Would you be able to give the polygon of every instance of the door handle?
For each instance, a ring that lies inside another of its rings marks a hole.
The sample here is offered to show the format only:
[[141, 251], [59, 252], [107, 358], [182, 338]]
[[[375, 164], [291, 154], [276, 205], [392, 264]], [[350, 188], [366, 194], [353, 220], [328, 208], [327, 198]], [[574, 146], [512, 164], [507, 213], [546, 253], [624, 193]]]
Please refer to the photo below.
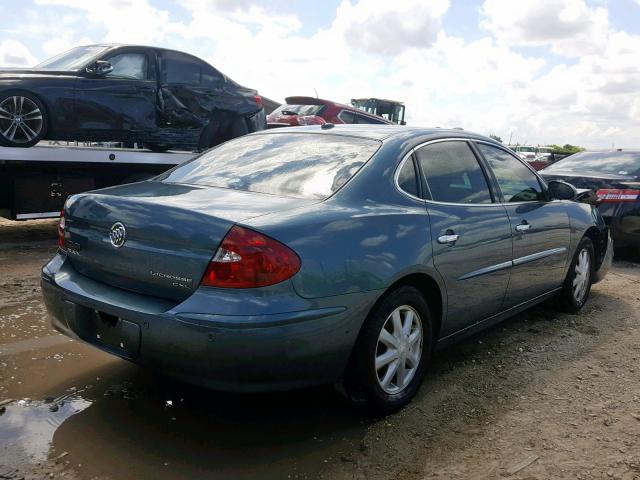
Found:
[[521, 233], [523, 233], [527, 231], [531, 228], [531, 225], [525, 220], [524, 220], [518, 225], [516, 225], [515, 230]]
[[445, 244], [452, 245], [459, 239], [459, 235], [455, 234], [452, 230], [447, 230], [444, 235], [438, 237], [437, 241], [441, 244]]

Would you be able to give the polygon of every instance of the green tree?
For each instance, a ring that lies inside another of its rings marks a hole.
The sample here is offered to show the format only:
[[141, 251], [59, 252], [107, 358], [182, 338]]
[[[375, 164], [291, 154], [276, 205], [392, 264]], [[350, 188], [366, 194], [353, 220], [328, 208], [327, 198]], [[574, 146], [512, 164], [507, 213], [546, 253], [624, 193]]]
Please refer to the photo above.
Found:
[[585, 148], [579, 146], [575, 146], [570, 144], [566, 144], [563, 146], [553, 144], [548, 146], [554, 150], [552, 151], [555, 151], [563, 153], [575, 153], [586, 150], [585, 149]]
[[503, 143], [503, 141], [501, 137], [497, 135], [493, 134], [490, 134], [489, 137], [501, 143]]

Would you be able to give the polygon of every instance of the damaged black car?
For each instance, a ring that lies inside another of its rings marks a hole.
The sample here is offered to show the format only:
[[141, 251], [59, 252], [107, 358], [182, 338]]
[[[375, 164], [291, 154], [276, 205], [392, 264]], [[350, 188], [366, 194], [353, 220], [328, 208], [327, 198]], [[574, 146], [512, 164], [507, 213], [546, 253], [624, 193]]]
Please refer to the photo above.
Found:
[[175, 148], [190, 150], [202, 150], [247, 133], [265, 129], [266, 121], [261, 98], [255, 90], [241, 86], [199, 58], [177, 51], [152, 47], [104, 44], [78, 47], [45, 61], [31, 69], [0, 69], [0, 145], [16, 147], [31, 147], [43, 139], [68, 141], [115, 142], [138, 142], [151, 149], [160, 151]]

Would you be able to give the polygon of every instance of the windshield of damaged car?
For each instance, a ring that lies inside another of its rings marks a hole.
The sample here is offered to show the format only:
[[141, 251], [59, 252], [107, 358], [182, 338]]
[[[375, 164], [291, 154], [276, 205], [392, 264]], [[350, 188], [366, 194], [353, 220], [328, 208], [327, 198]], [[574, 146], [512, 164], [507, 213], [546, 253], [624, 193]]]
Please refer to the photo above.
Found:
[[78, 47], [53, 57], [39, 64], [34, 68], [56, 71], [63, 71], [78, 70], [87, 64], [92, 59], [108, 48], [104, 46], [88, 46], [84, 47]]
[[297, 115], [301, 116], [318, 115], [324, 109], [324, 105], [282, 105], [275, 110], [272, 114], [287, 115]]
[[165, 182], [218, 187], [283, 196], [302, 198], [323, 199], [328, 197], [342, 186], [370, 159], [380, 146], [380, 142], [370, 139], [322, 134], [283, 133], [254, 135], [244, 137], [227, 142], [171, 170], [156, 179]]
[[559, 161], [544, 169], [544, 173], [563, 170], [600, 173], [627, 176], [640, 176], [640, 152], [627, 152], [613, 151], [611, 152], [580, 152]]

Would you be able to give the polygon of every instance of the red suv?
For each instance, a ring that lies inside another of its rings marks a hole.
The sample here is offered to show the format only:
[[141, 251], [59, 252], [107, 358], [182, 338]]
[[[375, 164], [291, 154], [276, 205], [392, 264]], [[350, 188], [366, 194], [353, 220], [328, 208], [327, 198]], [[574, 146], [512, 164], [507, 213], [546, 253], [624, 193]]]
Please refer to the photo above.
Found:
[[330, 123], [337, 124], [394, 124], [378, 115], [373, 115], [351, 106], [313, 97], [298, 96], [285, 98], [286, 104], [282, 105], [267, 116], [267, 128], [290, 126], [310, 125]]

